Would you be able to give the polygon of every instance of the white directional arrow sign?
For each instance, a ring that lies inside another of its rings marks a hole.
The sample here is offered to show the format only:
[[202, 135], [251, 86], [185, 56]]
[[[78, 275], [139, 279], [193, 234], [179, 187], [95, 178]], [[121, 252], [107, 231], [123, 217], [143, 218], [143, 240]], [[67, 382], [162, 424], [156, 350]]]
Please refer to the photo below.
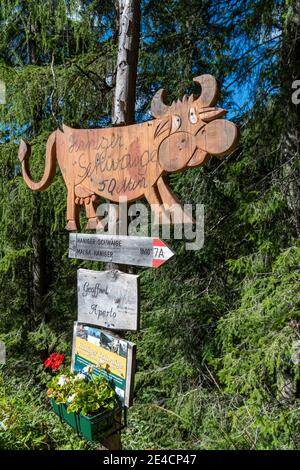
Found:
[[109, 262], [120, 264], [158, 268], [172, 257], [174, 253], [163, 241], [158, 238], [131, 236], [101, 235], [99, 234], [83, 234], [71, 233], [69, 240], [69, 257], [84, 260], [91, 260]]

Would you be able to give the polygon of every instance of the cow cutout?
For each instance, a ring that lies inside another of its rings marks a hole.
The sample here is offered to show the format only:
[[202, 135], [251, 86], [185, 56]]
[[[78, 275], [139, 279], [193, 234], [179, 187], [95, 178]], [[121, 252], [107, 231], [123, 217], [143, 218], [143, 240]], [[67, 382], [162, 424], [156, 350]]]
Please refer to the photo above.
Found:
[[[79, 214], [80, 204], [85, 206], [87, 220], [87, 229], [95, 229], [99, 221], [96, 214], [95, 205], [99, 196], [117, 204], [120, 200], [135, 201], [144, 197], [156, 212], [160, 221], [162, 212], [167, 211], [169, 215], [179, 202], [168, 186], [165, 180], [165, 174], [181, 171], [186, 168], [199, 166], [205, 163], [210, 155], [225, 156], [234, 150], [238, 141], [238, 130], [235, 124], [222, 118], [227, 111], [214, 107], [219, 97], [219, 91], [216, 79], [210, 75], [203, 75], [192, 79], [202, 87], [200, 97], [187, 96], [169, 106], [165, 102], [165, 90], [159, 90], [153, 98], [151, 105], [151, 112], [154, 119], [150, 121], [122, 127], [91, 129], [74, 129], [64, 125], [62, 130], [58, 129], [51, 134], [47, 142], [45, 168], [43, 178], [38, 182], [34, 182], [30, 176], [29, 161], [31, 146], [21, 139], [18, 155], [22, 166], [23, 177], [30, 190], [39, 191], [46, 189], [51, 183], [56, 171], [57, 161], [67, 187], [67, 230], [74, 231], [79, 230]], [[181, 215], [183, 223], [192, 222], [181, 207]]]

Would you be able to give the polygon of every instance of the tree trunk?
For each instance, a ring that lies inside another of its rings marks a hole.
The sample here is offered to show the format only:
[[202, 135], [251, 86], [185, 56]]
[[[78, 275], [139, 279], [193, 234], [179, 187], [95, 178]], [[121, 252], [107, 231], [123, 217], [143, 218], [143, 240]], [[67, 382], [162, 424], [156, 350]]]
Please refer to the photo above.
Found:
[[[45, 267], [46, 261], [45, 244], [43, 230], [40, 223], [40, 216], [41, 194], [35, 192], [32, 194], [33, 200], [32, 225], [32, 256], [31, 260], [32, 272], [32, 287], [31, 292], [32, 298], [30, 304], [31, 309], [29, 329], [34, 329], [39, 322], [44, 319], [43, 308], [43, 302], [46, 291]], [[30, 37], [28, 41], [28, 62], [33, 65], [36, 64], [36, 58], [35, 43], [31, 36], [32, 32], [32, 28], [30, 25]], [[33, 134], [37, 133], [40, 126], [42, 111], [38, 110], [32, 124]]]
[[[112, 124], [115, 126], [129, 125], [135, 123], [135, 110], [136, 88], [137, 69], [139, 48], [141, 15], [140, 6], [140, 0], [115, 0], [115, 22], [114, 24], [116, 29], [113, 35], [118, 44], [118, 49], [115, 86], [112, 110]], [[117, 268], [122, 269], [122, 266], [111, 265], [110, 268]]]
[[[112, 123], [117, 126], [128, 125], [134, 123], [136, 88], [137, 67], [140, 32], [140, 0], [115, 0], [116, 19], [115, 26], [119, 30], [113, 35], [118, 38], [118, 51], [116, 73], [116, 83], [113, 101], [112, 118]], [[121, 433], [119, 431], [101, 443], [101, 449], [118, 450], [122, 449], [121, 440]], [[107, 269], [114, 269], [125, 270], [124, 266], [108, 262]]]
[[32, 290], [31, 313], [31, 321], [29, 327], [32, 330], [40, 321], [44, 319], [43, 308], [43, 301], [45, 296], [46, 284], [45, 280], [46, 260], [45, 247], [43, 229], [40, 224], [40, 194], [33, 193], [32, 233]]
[[140, 31], [140, 0], [115, 0], [116, 15], [119, 20], [115, 23], [118, 28], [118, 52], [116, 72], [116, 84], [113, 102], [112, 119], [113, 125], [126, 125], [134, 123], [136, 88], [136, 81]]

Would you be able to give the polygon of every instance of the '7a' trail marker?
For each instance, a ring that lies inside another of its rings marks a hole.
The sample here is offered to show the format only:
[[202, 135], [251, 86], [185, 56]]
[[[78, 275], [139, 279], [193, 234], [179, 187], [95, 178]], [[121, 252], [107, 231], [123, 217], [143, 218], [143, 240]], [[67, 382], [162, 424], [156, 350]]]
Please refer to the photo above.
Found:
[[78, 259], [110, 262], [120, 264], [140, 266], [158, 268], [174, 256], [174, 252], [161, 240], [158, 238], [131, 236], [124, 236], [108, 235], [71, 233], [69, 240], [69, 257]]

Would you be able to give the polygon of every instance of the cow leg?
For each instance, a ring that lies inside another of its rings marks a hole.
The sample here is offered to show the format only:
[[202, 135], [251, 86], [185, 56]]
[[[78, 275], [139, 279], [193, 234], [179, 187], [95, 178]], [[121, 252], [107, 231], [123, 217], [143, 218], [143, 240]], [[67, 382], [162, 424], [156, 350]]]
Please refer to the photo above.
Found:
[[87, 223], [86, 228], [91, 230], [96, 229], [98, 224], [99, 220], [96, 213], [93, 201], [97, 198], [94, 196], [90, 197], [86, 197], [84, 201], [87, 219], [88, 219]]
[[65, 228], [69, 231], [77, 231], [79, 228], [79, 207], [75, 202], [75, 200], [74, 187], [72, 186], [68, 188], [67, 203], [67, 224]]
[[[186, 213], [185, 213], [183, 208], [175, 194], [173, 193], [164, 180], [163, 176], [160, 176], [156, 183], [160, 195], [163, 202], [163, 207], [165, 211], [172, 217], [172, 222], [175, 223], [178, 216], [178, 222], [185, 224], [191, 224], [195, 223], [194, 219]], [[177, 217], [175, 219], [175, 213]]]
[[165, 216], [163, 207], [156, 191], [154, 187], [151, 187], [149, 191], [145, 194], [145, 196], [149, 204], [150, 204], [151, 210], [154, 213], [156, 221], [158, 221], [158, 224], [160, 224], [165, 220], [166, 216]]

